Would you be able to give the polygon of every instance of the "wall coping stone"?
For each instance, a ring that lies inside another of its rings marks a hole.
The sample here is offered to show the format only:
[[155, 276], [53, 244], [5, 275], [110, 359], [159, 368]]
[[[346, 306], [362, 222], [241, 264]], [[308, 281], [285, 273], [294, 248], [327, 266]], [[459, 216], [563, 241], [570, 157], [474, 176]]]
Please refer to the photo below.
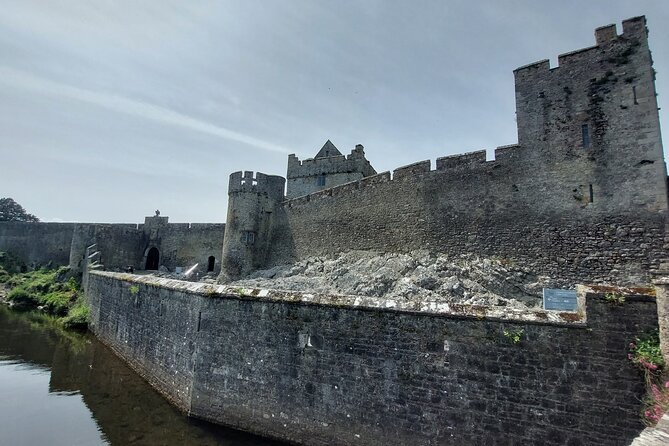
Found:
[[565, 326], [585, 329], [587, 321], [585, 307], [586, 298], [590, 299], [607, 292], [614, 292], [625, 295], [630, 300], [650, 300], [654, 298], [645, 294], [645, 288], [627, 288], [577, 285], [579, 311], [569, 312], [538, 309], [521, 309], [420, 300], [409, 300], [405, 301], [368, 296], [332, 295], [219, 285], [200, 282], [192, 282], [149, 275], [141, 275], [101, 271], [90, 271], [90, 274], [127, 282], [167, 289], [173, 289], [211, 298], [222, 298], [320, 306], [365, 311], [377, 311], [418, 314], [441, 317], [498, 321], [515, 323]]

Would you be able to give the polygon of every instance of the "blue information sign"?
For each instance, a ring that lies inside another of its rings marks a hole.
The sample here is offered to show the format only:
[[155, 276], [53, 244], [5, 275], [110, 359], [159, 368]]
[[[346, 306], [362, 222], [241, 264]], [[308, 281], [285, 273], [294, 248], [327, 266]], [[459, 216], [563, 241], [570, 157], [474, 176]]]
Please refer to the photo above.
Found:
[[577, 294], [575, 290], [555, 289], [543, 288], [543, 309], [548, 310], [573, 311], [577, 311]]

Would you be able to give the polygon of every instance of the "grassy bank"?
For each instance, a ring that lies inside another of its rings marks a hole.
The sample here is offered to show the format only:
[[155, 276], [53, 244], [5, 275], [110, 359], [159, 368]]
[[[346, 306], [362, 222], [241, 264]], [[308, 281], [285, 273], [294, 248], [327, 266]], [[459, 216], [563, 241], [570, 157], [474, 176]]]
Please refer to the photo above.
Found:
[[6, 253], [0, 253], [0, 284], [5, 290], [5, 300], [13, 308], [19, 310], [38, 310], [50, 315], [56, 316], [60, 322], [67, 328], [86, 329], [88, 322], [88, 308], [85, 304], [80, 286], [76, 279], [69, 277], [67, 268], [51, 269], [43, 269], [25, 272], [25, 268], [13, 257]]

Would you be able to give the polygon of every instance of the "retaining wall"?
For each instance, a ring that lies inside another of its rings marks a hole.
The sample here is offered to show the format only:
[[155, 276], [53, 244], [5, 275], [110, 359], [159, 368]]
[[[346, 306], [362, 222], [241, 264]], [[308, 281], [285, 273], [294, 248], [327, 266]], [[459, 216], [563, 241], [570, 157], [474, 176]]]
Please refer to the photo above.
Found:
[[57, 266], [63, 266], [69, 264], [70, 247], [73, 235], [74, 223], [12, 222], [0, 222], [0, 251], [10, 252], [20, 258], [30, 269], [48, 265]]
[[581, 312], [508, 311], [501, 307], [490, 308], [420, 302], [396, 302], [360, 297], [336, 297], [242, 289], [107, 272], [91, 272], [86, 293], [92, 307], [92, 330], [175, 404], [190, 415], [267, 436], [309, 445], [478, 445], [482, 444], [627, 445], [643, 428], [638, 414], [644, 389], [642, 378], [626, 358], [629, 341], [658, 326], [655, 299], [647, 296], [628, 296], [622, 306], [606, 302], [602, 292], [580, 288]]

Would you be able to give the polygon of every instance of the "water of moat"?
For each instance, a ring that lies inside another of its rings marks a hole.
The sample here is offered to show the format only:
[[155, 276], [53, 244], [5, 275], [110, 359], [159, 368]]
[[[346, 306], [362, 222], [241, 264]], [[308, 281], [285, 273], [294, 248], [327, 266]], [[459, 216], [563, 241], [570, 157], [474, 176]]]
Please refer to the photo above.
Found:
[[170, 445], [279, 446], [279, 443], [188, 418], [171, 406], [140, 377], [91, 335], [65, 331], [43, 316], [27, 313], [16, 313], [0, 304], [0, 444], [19, 446], [48, 445]]

